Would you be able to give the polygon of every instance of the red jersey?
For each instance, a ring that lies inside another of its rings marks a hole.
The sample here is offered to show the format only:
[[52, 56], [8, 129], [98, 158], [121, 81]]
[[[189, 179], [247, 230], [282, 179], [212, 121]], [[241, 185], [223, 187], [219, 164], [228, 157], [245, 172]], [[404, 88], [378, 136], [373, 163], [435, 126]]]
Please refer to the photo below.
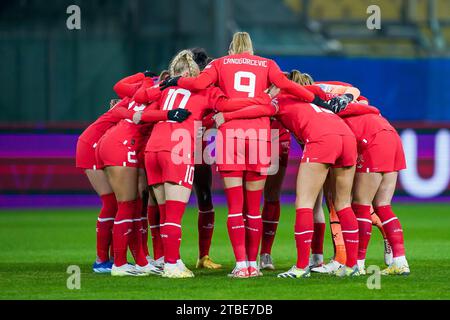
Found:
[[[179, 80], [179, 86], [192, 90], [196, 90], [205, 88], [211, 85], [215, 85], [221, 88], [226, 95], [231, 98], [253, 98], [262, 95], [267, 88], [272, 84], [287, 91], [308, 102], [313, 101], [315, 95], [301, 86], [289, 80], [273, 60], [246, 53], [230, 55], [212, 61], [202, 72], [197, 78], [184, 78]], [[262, 118], [239, 120], [238, 119], [227, 122], [219, 129], [224, 135], [227, 129], [255, 129], [257, 134], [257, 139], [266, 140], [270, 140], [270, 135], [265, 134], [260, 136], [259, 132], [270, 131], [270, 120], [267, 116]]]
[[[146, 76], [142, 73], [139, 73], [120, 80], [120, 81], [115, 84], [114, 89], [116, 93], [122, 100], [118, 104], [102, 115], [83, 132], [78, 139], [93, 145], [105, 134], [105, 132], [115, 125], [124, 118], [130, 116], [130, 112], [127, 112], [130, 99], [143, 84]], [[146, 86], [151, 86], [153, 83], [148, 77], [146, 81]]]
[[[167, 120], [157, 123], [154, 128], [146, 147], [146, 152], [150, 152], [167, 151], [174, 152], [175, 148], [187, 136], [183, 135], [177, 136], [172, 138], [172, 134], [178, 129], [184, 129], [184, 131], [180, 130], [180, 134], [189, 133], [191, 152], [194, 151], [196, 137], [201, 136], [201, 121], [205, 115], [212, 111], [219, 101], [224, 95], [222, 91], [217, 87], [213, 87], [197, 92], [192, 92], [188, 90], [177, 87], [173, 87], [164, 90], [161, 95], [160, 99], [158, 103], [158, 108], [164, 110], [172, 110], [180, 108], [188, 110], [192, 113], [187, 120], [181, 123]], [[142, 117], [142, 121], [147, 121], [145, 112]]]
[[122, 143], [129, 143], [137, 147], [135, 148], [137, 149], [141, 148], [146, 141], [154, 124], [137, 125], [130, 119], [135, 112], [153, 108], [152, 106], [142, 105], [138, 105], [135, 101], [131, 101], [128, 105], [129, 117], [127, 118], [122, 118], [117, 124], [117, 125], [110, 129], [105, 135], [110, 139], [118, 141]]
[[355, 136], [342, 119], [327, 109], [321, 108], [313, 104], [301, 102], [295, 96], [284, 94], [280, 94], [273, 102], [277, 104], [279, 109], [276, 118], [290, 131], [295, 134], [297, 138], [303, 142], [314, 141], [318, 140], [320, 137], [328, 135], [346, 135]]
[[251, 98], [259, 96], [272, 84], [293, 94], [299, 98], [309, 102], [313, 101], [314, 95], [303, 87], [289, 80], [273, 60], [246, 53], [226, 56], [212, 61], [202, 72], [197, 78], [183, 78], [178, 81], [179, 86], [191, 90], [195, 90], [204, 89], [213, 84], [221, 88], [226, 95], [231, 98], [242, 98], [246, 97]]
[[[147, 110], [155, 110], [156, 108], [155, 104], [138, 104], [134, 98], [121, 100], [120, 106], [126, 106], [128, 113], [121, 112], [123, 116], [118, 124], [107, 132], [108, 138], [122, 142], [128, 141], [127, 142], [140, 147], [147, 139], [153, 126], [153, 123], [145, 125], [136, 125], [131, 119], [135, 112]], [[141, 84], [141, 88], [148, 88], [153, 86], [153, 80], [150, 78], [145, 78]], [[164, 114], [162, 114], [160, 120], [164, 119], [166, 118]], [[136, 92], [138, 88], [134, 91]]]
[[343, 118], [346, 123], [354, 133], [357, 139], [358, 144], [366, 144], [370, 142], [375, 135], [381, 131], [391, 131], [396, 132], [395, 128], [383, 117], [379, 114], [370, 113], [370, 114], [355, 116], [347, 117]]
[[126, 106], [130, 100], [129, 98], [125, 98], [115, 106], [107, 112], [102, 115], [93, 123], [80, 135], [79, 140], [83, 141], [91, 145], [93, 145], [98, 142], [101, 137], [105, 134], [105, 132], [115, 125], [125, 117], [133, 116], [131, 114]]
[[137, 74], [127, 77], [118, 82], [113, 88], [117, 95], [122, 99], [126, 97], [132, 97], [141, 86], [146, 76], [142, 73], [137, 73]]

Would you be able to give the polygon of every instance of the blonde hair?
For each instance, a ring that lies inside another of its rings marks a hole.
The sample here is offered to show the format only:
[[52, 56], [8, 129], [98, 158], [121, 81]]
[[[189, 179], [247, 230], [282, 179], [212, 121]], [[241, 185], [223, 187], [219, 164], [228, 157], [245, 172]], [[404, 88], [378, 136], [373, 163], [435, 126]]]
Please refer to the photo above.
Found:
[[302, 73], [299, 71], [294, 69], [289, 73], [288, 78], [294, 82], [295, 82], [301, 85], [310, 85], [314, 84], [314, 80], [313, 79], [310, 75], [306, 73]]
[[176, 55], [170, 64], [169, 68], [169, 72], [171, 77], [178, 76], [187, 71], [189, 72], [189, 77], [193, 77], [197, 76], [200, 72], [199, 67], [194, 60], [193, 53], [189, 50], [183, 50]]
[[229, 52], [230, 55], [239, 54], [246, 52], [251, 53], [249, 54], [254, 54], [254, 51], [251, 37], [250, 37], [249, 33], [245, 32], [236, 32], [233, 36], [232, 42], [230, 43]]

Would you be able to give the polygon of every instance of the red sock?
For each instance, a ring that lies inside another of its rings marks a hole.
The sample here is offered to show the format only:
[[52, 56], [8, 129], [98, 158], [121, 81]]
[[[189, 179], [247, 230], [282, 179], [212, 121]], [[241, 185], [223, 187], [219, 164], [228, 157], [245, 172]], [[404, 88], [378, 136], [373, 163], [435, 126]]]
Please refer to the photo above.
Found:
[[129, 236], [133, 230], [133, 216], [136, 211], [136, 201], [118, 202], [118, 209], [114, 223], [113, 231], [114, 251], [114, 264], [119, 267], [127, 263], [127, 251], [129, 240]]
[[247, 239], [246, 248], [248, 261], [256, 261], [259, 252], [263, 229], [262, 217], [261, 215], [260, 206], [263, 190], [251, 191], [246, 190], [246, 206], [247, 204], [246, 217], [247, 221], [246, 228], [246, 241]]
[[358, 223], [355, 215], [351, 207], [347, 207], [337, 212], [341, 226], [346, 252], [346, 266], [350, 267], [354, 267], [357, 263], [357, 259], [359, 242], [359, 236]]
[[233, 249], [235, 257], [237, 262], [242, 262], [247, 260], [246, 247], [245, 248], [246, 238], [245, 240], [246, 235], [243, 214], [243, 187], [239, 186], [224, 190], [227, 200], [228, 206], [228, 213], [227, 226], [230, 239]]
[[201, 258], [205, 256], [209, 255], [210, 247], [214, 229], [215, 214], [214, 210], [212, 206], [200, 206], [199, 209], [198, 223], [199, 245], [199, 257]]
[[164, 225], [164, 231], [165, 237], [163, 238], [164, 246], [164, 257], [166, 263], [175, 264], [180, 257], [180, 248], [182, 232], [181, 225], [182, 217], [184, 213], [186, 207], [186, 203], [181, 202], [177, 201], [166, 201], [166, 217]]
[[149, 252], [148, 243], [148, 219], [146, 215], [142, 216], [141, 217], [141, 227], [142, 245], [143, 250], [145, 257], [150, 256]]
[[398, 219], [392, 210], [391, 206], [387, 205], [373, 208], [377, 214], [382, 222], [383, 228], [385, 232], [390, 245], [392, 245], [393, 257], [405, 256], [405, 251], [403, 233], [402, 227]]
[[263, 231], [261, 249], [261, 254], [271, 254], [271, 252], [275, 236], [279, 221], [280, 213], [280, 201], [275, 201], [271, 202], [269, 201], [265, 201], [262, 213], [263, 227]]
[[[160, 219], [160, 215], [158, 206], [154, 205], [155, 206], [148, 205], [147, 212], [148, 222], [150, 226], [150, 230], [152, 238], [153, 252], [153, 257], [156, 261], [164, 255], [163, 244], [161, 237], [160, 228], [161, 224]], [[165, 209], [165, 205], [161, 205], [164, 207], [164, 211]]]
[[136, 199], [136, 209], [134, 213], [133, 220], [133, 230], [130, 235], [129, 242], [129, 246], [136, 263], [140, 266], [144, 266], [148, 264], [143, 248], [142, 239], [142, 210], [143, 202], [141, 198]]
[[301, 208], [296, 210], [295, 231], [295, 237], [297, 252], [297, 260], [296, 267], [303, 269], [309, 266], [309, 257], [312, 239], [314, 231], [313, 228], [313, 209], [307, 208]]
[[323, 246], [325, 230], [325, 223], [314, 223], [314, 231], [312, 239], [311, 248], [312, 255], [313, 254], [323, 254]]
[[372, 227], [371, 210], [371, 206], [357, 204], [353, 202], [352, 207], [354, 212], [357, 219], [359, 232], [358, 260], [364, 260], [366, 257], [366, 253], [369, 242], [371, 237]]
[[116, 215], [117, 209], [117, 202], [114, 193], [110, 194], [101, 196], [102, 206], [97, 222], [96, 228], [97, 244], [97, 258], [98, 262], [105, 262], [110, 260], [109, 251], [112, 246], [112, 231], [114, 224], [114, 219]]

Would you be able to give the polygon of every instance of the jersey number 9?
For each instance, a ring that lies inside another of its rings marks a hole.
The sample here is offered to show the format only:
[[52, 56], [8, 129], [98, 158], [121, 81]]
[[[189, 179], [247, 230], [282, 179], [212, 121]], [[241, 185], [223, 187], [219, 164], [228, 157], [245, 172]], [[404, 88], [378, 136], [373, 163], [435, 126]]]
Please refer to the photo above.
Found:
[[[256, 76], [254, 73], [248, 72], [240, 71], [235, 73], [234, 84], [234, 88], [236, 91], [248, 93], [248, 97], [250, 98], [254, 98], [255, 96], [256, 80]], [[248, 84], [243, 84], [243, 79], [247, 79]]]

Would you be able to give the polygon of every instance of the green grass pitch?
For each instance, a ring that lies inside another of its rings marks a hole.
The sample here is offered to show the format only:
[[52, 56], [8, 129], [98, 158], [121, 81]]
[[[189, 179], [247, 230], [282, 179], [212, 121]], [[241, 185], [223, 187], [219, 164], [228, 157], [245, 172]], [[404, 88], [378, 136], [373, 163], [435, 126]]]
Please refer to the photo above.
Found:
[[[224, 269], [216, 271], [198, 271], [193, 268], [197, 257], [197, 214], [195, 208], [189, 208], [183, 221], [182, 258], [197, 276], [193, 279], [167, 279], [155, 277], [135, 278], [113, 278], [108, 275], [93, 274], [90, 268], [95, 256], [95, 232], [96, 210], [54, 210], [0, 211], [0, 299], [246, 299], [450, 299], [450, 205], [431, 205], [394, 205], [401, 220], [405, 234], [406, 247], [412, 274], [408, 277], [382, 277], [380, 290], [369, 290], [366, 285], [367, 277], [351, 278], [336, 278], [331, 276], [313, 274], [311, 278], [298, 280], [276, 278], [276, 272], [265, 272], [264, 277], [251, 279], [230, 279], [225, 276], [233, 267], [233, 257], [226, 230], [226, 210], [222, 207], [216, 209], [216, 225], [211, 254], [215, 261], [224, 264]], [[284, 206], [273, 253], [278, 270], [286, 270], [295, 262], [295, 246], [293, 238], [294, 211], [292, 207]], [[368, 252], [367, 265], [375, 264], [383, 267], [383, 245], [378, 231], [374, 229]], [[68, 265], [78, 265], [81, 269], [81, 290], [68, 290], [66, 284], [68, 276], [66, 272]], [[325, 258], [333, 255], [328, 229], [325, 244]]]

